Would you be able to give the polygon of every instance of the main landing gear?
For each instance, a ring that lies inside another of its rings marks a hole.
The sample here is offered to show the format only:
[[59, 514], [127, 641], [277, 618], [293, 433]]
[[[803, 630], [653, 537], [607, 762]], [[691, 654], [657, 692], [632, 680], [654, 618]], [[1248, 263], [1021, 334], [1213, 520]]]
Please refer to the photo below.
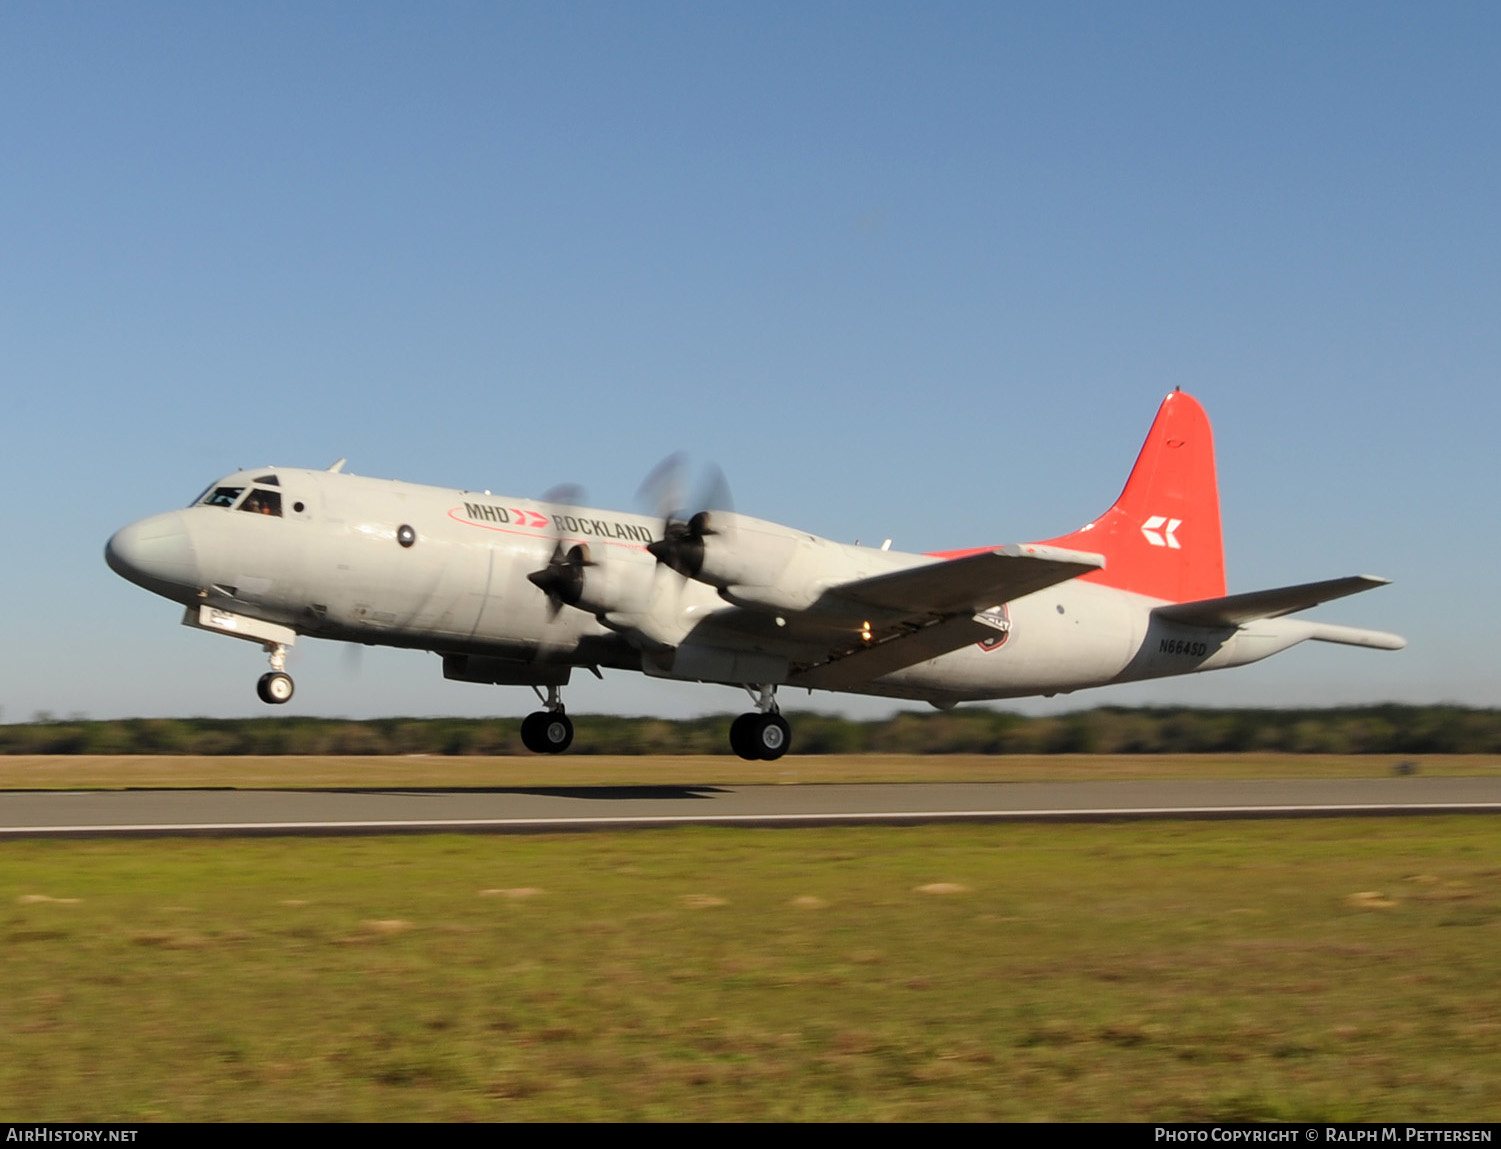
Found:
[[757, 710], [740, 715], [731, 724], [729, 735], [732, 750], [743, 759], [773, 761], [783, 756], [790, 747], [791, 730], [788, 722], [780, 715], [775, 696], [775, 686], [762, 686], [757, 689], [746, 685], [745, 690], [755, 699]]
[[530, 714], [522, 721], [520, 734], [526, 748], [536, 753], [558, 754], [567, 750], [573, 741], [574, 729], [572, 722], [566, 715], [558, 687], [550, 685], [544, 703], [545, 709]]
[[271, 671], [261, 676], [256, 685], [257, 694], [261, 701], [270, 704], [284, 704], [292, 698], [294, 691], [294, 684], [292, 679], [284, 670], [287, 646], [281, 643], [267, 643], [264, 648], [270, 656]]

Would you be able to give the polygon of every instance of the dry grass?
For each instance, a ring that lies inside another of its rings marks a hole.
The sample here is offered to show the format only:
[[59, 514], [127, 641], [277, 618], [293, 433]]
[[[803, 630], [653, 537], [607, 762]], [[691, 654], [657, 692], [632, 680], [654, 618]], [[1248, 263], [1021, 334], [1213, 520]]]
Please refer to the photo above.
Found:
[[1411, 761], [1427, 775], [1495, 775], [1501, 772], [1501, 759], [1485, 755], [1429, 756], [1401, 760], [1393, 756], [1246, 754], [1242, 755], [878, 755], [792, 756], [774, 763], [750, 763], [728, 755], [679, 756], [369, 757], [295, 756], [276, 757], [29, 755], [0, 756], [0, 790], [234, 787], [284, 789], [363, 786], [478, 787], [529, 785], [714, 784], [773, 784], [835, 782], [1124, 780], [1204, 778], [1367, 777], [1391, 775], [1399, 761]]

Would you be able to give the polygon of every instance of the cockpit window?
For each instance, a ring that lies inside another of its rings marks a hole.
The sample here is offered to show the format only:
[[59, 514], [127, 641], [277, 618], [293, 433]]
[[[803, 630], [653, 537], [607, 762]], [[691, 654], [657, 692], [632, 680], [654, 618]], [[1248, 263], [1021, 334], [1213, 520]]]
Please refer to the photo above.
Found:
[[281, 498], [280, 492], [258, 488], [253, 488], [240, 505], [239, 510], [255, 513], [280, 517], [282, 513]]
[[279, 486], [279, 480], [277, 476], [272, 474], [257, 477], [254, 481], [255, 483], [275, 486]]
[[213, 489], [202, 498], [203, 505], [211, 506], [232, 507], [243, 491], [243, 487], [220, 486]]

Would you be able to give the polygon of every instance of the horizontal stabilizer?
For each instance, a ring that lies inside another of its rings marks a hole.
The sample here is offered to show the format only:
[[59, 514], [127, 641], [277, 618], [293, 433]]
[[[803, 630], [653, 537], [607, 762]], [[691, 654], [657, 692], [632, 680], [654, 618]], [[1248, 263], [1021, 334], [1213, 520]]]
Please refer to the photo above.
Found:
[[1319, 641], [1386, 650], [1399, 650], [1407, 647], [1406, 639], [1391, 633], [1325, 623], [1310, 623], [1313, 628], [1308, 638]]
[[1156, 608], [1153, 612], [1158, 617], [1189, 625], [1221, 627], [1238, 625], [1260, 619], [1273, 618], [1309, 608], [1331, 600], [1386, 585], [1390, 580], [1370, 575], [1358, 575], [1312, 583], [1168, 605]]
[[1010, 544], [948, 560], [918, 566], [833, 587], [828, 594], [833, 599], [921, 617], [941, 617], [961, 612], [977, 612], [1014, 600], [1105, 566], [1101, 555], [1040, 544]]

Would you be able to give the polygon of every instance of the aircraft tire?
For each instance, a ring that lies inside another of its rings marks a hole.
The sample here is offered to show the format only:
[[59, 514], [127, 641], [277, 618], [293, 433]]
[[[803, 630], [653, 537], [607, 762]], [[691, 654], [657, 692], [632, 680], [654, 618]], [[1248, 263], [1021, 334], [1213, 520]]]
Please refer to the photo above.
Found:
[[520, 737], [525, 748], [535, 753], [543, 752], [537, 746], [537, 740], [535, 731], [536, 721], [541, 712], [534, 712], [524, 717], [520, 725]]
[[749, 727], [750, 741], [759, 760], [774, 761], [783, 756], [790, 747], [791, 732], [789, 724], [780, 714], [770, 713], [757, 716], [755, 723]]
[[558, 754], [567, 750], [571, 744], [574, 736], [574, 729], [571, 720], [562, 712], [538, 711], [528, 715], [523, 721], [521, 727], [521, 738], [526, 748], [536, 753]]
[[292, 698], [294, 691], [294, 683], [290, 676], [279, 671], [265, 673], [258, 681], [256, 689], [259, 699], [268, 704], [283, 704]]
[[730, 744], [734, 753], [746, 760], [759, 760], [760, 756], [755, 746], [750, 729], [758, 722], [761, 716], [756, 712], [748, 712], [739, 716], [732, 722], [729, 733]]

